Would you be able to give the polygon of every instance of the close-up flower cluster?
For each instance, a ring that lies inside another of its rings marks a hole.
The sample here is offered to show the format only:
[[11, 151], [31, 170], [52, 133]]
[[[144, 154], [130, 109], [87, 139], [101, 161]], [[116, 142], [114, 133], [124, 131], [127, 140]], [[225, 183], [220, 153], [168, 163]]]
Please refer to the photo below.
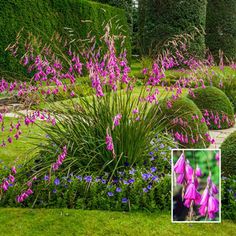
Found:
[[[175, 221], [219, 221], [219, 211], [220, 207], [219, 198], [219, 181], [220, 173], [219, 166], [216, 164], [219, 160], [219, 151], [204, 150], [200, 151], [194, 150], [190, 151], [187, 150], [182, 152], [177, 160], [177, 156], [179, 154], [174, 151], [173, 174], [174, 187], [173, 188], [173, 216]], [[188, 158], [185, 158], [187, 154]]]

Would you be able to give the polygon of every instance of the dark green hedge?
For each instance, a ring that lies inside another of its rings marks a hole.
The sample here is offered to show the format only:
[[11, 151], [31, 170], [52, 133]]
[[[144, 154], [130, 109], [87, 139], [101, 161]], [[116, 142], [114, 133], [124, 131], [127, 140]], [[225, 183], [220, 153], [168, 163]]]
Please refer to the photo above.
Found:
[[231, 176], [235, 174], [236, 166], [236, 132], [234, 132], [229, 136], [228, 136], [222, 144], [220, 148], [221, 148], [221, 156], [222, 164], [221, 162], [222, 170], [222, 176]]
[[[140, 31], [139, 29], [140, 45], [144, 54], [148, 54], [150, 49], [162, 44], [164, 41], [169, 39], [175, 35], [186, 33], [190, 33], [194, 31], [194, 27], [201, 28], [205, 29], [206, 12], [206, 8], [207, 0], [164, 0], [166, 1], [158, 0], [139, 0], [139, 19]], [[191, 52], [196, 52], [200, 56], [202, 56], [205, 48], [205, 42], [204, 35], [202, 34], [197, 36], [194, 42], [192, 43]]]
[[[161, 109], [167, 121], [171, 127], [171, 132], [176, 133], [174, 132], [178, 132], [188, 136], [189, 143], [188, 144], [184, 143], [179, 143], [186, 148], [205, 148], [209, 146], [209, 142], [206, 141], [205, 135], [208, 131], [208, 128], [206, 124], [200, 122], [202, 118], [203, 117], [201, 112], [195, 104], [195, 103], [186, 97], [183, 97], [176, 100], [172, 100], [172, 106], [171, 108], [167, 108], [167, 104], [165, 99], [161, 103]], [[175, 124], [172, 123], [173, 119], [177, 119], [176, 118], [180, 119], [180, 118], [185, 122], [187, 122], [187, 126], [184, 126], [179, 123]], [[195, 140], [197, 135], [199, 137], [199, 141], [195, 143], [189, 142], [192, 136]], [[198, 120], [193, 120], [192, 117], [197, 115], [198, 116]]]
[[[229, 119], [233, 122], [234, 122], [234, 110], [232, 105], [229, 99], [225, 94], [224, 92], [217, 88], [208, 86], [209, 87], [203, 88], [198, 88], [194, 90], [194, 94], [195, 96], [194, 98], [188, 94], [188, 98], [194, 101], [194, 102], [201, 111], [204, 112], [204, 110], [208, 110], [210, 112], [212, 111], [215, 116], [217, 112], [218, 113], [220, 118], [222, 118], [222, 113], [227, 115]], [[221, 128], [218, 128], [214, 123], [212, 119], [210, 122], [210, 129], [222, 129], [229, 128], [229, 124], [226, 122], [221, 122]]]
[[[119, 19], [119, 25], [123, 25], [123, 28], [127, 35], [126, 47], [128, 51], [128, 55], [130, 55], [131, 46], [130, 43], [128, 26], [126, 16], [124, 10], [107, 5], [104, 5], [99, 3], [82, 0], [11, 0], [7, 1], [0, 1], [0, 26], [1, 30], [0, 39], [0, 75], [5, 75], [10, 73], [14, 77], [16, 77], [13, 72], [19, 73], [19, 76], [26, 75], [26, 71], [22, 75], [22, 66], [19, 65], [18, 60], [14, 59], [9, 53], [4, 51], [8, 44], [14, 42], [17, 32], [19, 32], [22, 27], [24, 27], [24, 32], [30, 31], [35, 35], [43, 36], [44, 40], [47, 42], [47, 38], [43, 35], [47, 35], [50, 39], [54, 32], [58, 32], [63, 35], [64, 33], [64, 27], [69, 27], [71, 28], [82, 37], [86, 37], [87, 33], [92, 30], [93, 34], [100, 38], [103, 32], [103, 27], [102, 23], [107, 21], [116, 16], [118, 17], [112, 20], [115, 22]], [[113, 31], [117, 34], [121, 32], [121, 30], [113, 26]], [[83, 20], [90, 20], [93, 22], [82, 23]]]
[[225, 55], [229, 58], [236, 59], [236, 0], [208, 0], [207, 10], [206, 29], [206, 44], [214, 56], [219, 56], [219, 49], [223, 50]]

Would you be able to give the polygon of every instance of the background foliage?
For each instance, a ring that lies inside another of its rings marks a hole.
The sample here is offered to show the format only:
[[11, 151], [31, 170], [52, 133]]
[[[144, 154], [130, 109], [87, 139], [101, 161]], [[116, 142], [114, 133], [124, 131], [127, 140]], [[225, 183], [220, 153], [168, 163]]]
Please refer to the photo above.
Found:
[[206, 25], [206, 43], [209, 48], [214, 56], [218, 56], [220, 48], [228, 58], [236, 59], [236, 13], [235, 15], [236, 9], [236, 0], [208, 0], [207, 10]]
[[[196, 28], [205, 30], [206, 8], [207, 0], [194, 0], [190, 1], [184, 0], [169, 0], [165, 1], [157, 0], [139, 0], [139, 32], [140, 46], [143, 54], [150, 54], [150, 50], [151, 51], [158, 46], [160, 46], [167, 40], [176, 35], [187, 33], [192, 33]], [[196, 37], [194, 42], [191, 47], [192, 52], [196, 52], [197, 54], [202, 56], [205, 48], [205, 42], [204, 35], [202, 34]]]
[[[11, 56], [9, 52], [4, 51], [7, 46], [15, 39], [17, 32], [24, 28], [22, 36], [24, 39], [30, 31], [35, 36], [40, 35], [38, 36], [44, 37], [42, 43], [51, 43], [50, 40], [51, 36], [56, 32], [63, 36], [66, 32], [64, 27], [71, 27], [81, 38], [85, 38], [90, 31], [99, 39], [103, 33], [104, 24], [102, 23], [109, 21], [112, 17], [114, 22], [116, 22], [124, 27], [114, 27], [113, 32], [115, 34], [121, 33], [127, 36], [126, 44], [125, 46], [130, 56], [131, 51], [131, 47], [129, 39], [129, 30], [126, 16], [124, 10], [107, 5], [103, 5], [99, 3], [82, 0], [48, 0], [44, 1], [30, 0], [10, 0], [8, 1], [0, 1], [0, 26], [2, 30], [0, 37], [0, 51], [1, 55], [0, 60], [0, 75], [11, 76], [15, 78], [27, 75], [26, 70], [19, 64], [18, 60]], [[19, 47], [24, 48], [24, 40], [21, 40]]]

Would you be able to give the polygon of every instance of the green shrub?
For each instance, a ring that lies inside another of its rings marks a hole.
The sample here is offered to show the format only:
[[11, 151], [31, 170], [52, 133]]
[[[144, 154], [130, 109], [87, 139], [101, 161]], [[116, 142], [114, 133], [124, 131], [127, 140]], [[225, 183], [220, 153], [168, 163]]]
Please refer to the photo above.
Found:
[[236, 9], [236, 0], [208, 0], [207, 8], [206, 27], [206, 44], [209, 49], [213, 55], [218, 58], [220, 48], [224, 53], [228, 58], [236, 59], [236, 13], [235, 15]]
[[[161, 104], [161, 108], [166, 117], [169, 121], [171, 127], [172, 134], [176, 137], [176, 132], [182, 135], [187, 136], [188, 142], [179, 140], [181, 145], [187, 148], [204, 148], [209, 146], [209, 142], [207, 140], [206, 135], [208, 131], [207, 125], [201, 121], [203, 116], [201, 112], [195, 104], [189, 99], [185, 97], [183, 97], [176, 100], [171, 100], [172, 105], [171, 109], [167, 107], [167, 102], [165, 99]], [[198, 118], [193, 118], [196, 117]]]
[[[122, 25], [122, 29], [116, 25], [113, 28], [113, 33], [126, 35], [127, 39], [125, 45], [128, 51], [129, 57], [131, 53], [131, 48], [129, 36], [129, 31], [125, 11], [121, 9], [99, 3], [82, 0], [39, 0], [11, 0], [7, 1], [0, 1], [0, 26], [3, 30], [0, 37], [0, 51], [1, 55], [0, 60], [0, 74], [7, 77], [12, 77], [15, 79], [22, 79], [23, 76], [28, 77], [26, 70], [19, 64], [18, 59], [13, 57], [8, 51], [4, 51], [7, 46], [12, 43], [17, 34], [23, 27], [22, 38], [19, 42], [20, 42], [19, 48], [23, 51], [25, 40], [29, 31], [35, 36], [39, 36], [43, 39], [42, 43], [48, 43], [53, 34], [56, 32], [63, 36], [66, 34], [64, 27], [69, 27], [74, 30], [73, 37], [85, 38], [90, 31], [99, 39], [104, 32], [103, 30], [104, 26], [103, 23], [108, 21], [113, 18], [112, 23]], [[63, 42], [60, 49], [63, 49]]]
[[222, 165], [222, 175], [225, 176], [229, 176], [234, 174], [235, 173], [236, 165], [236, 154], [235, 156], [236, 150], [236, 132], [233, 132], [232, 134], [228, 136], [222, 144], [221, 147]]
[[225, 96], [224, 92], [217, 88], [208, 86], [209, 87], [203, 88], [198, 88], [194, 90], [194, 97], [188, 95], [188, 98], [192, 100], [198, 107], [202, 112], [205, 118], [210, 129], [222, 129], [231, 127], [234, 123], [234, 110], [232, 105], [230, 101], [226, 95]]
[[236, 176], [234, 175], [228, 178], [222, 177], [221, 187], [222, 189], [222, 201], [221, 199], [222, 205], [222, 216], [225, 220], [226, 219], [236, 220], [236, 203], [235, 199], [236, 187]]
[[[139, 27], [140, 47], [143, 54], [150, 55], [150, 53], [159, 46], [163, 44], [164, 41], [169, 40], [174, 36], [186, 33], [190, 34], [196, 30], [194, 28], [205, 29], [206, 9], [207, 0], [194, 0], [190, 1], [186, 0], [168, 0], [164, 1], [158, 0], [143, 0], [139, 2]], [[203, 34], [196, 36], [195, 40], [191, 44], [191, 52], [200, 56], [204, 56], [205, 43], [205, 39]]]

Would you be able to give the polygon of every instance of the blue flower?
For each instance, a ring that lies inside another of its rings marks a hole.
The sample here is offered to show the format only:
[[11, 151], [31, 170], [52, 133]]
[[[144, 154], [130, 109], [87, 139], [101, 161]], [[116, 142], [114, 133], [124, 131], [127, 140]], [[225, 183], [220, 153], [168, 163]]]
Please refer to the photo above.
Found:
[[45, 175], [44, 178], [45, 181], [49, 180], [49, 176]]
[[55, 189], [54, 188], [52, 192], [55, 193], [58, 191]]
[[116, 192], [121, 192], [123, 190], [121, 188], [117, 187], [116, 190]]
[[57, 177], [54, 181], [55, 186], [56, 185], [60, 185], [60, 181]]
[[126, 162], [125, 161], [124, 166], [129, 166], [129, 164], [130, 163]]
[[157, 176], [155, 176], [151, 179], [154, 181], [158, 182], [159, 181], [159, 177]]
[[155, 167], [151, 167], [150, 169], [152, 173], [156, 171], [158, 169]]
[[130, 184], [129, 183], [128, 181], [124, 180], [123, 179], [123, 183], [126, 185]]
[[67, 182], [71, 183], [69, 182], [71, 182], [73, 181], [69, 178], [68, 177]]
[[150, 160], [150, 161], [154, 161], [155, 159], [155, 157], [151, 157]]
[[151, 190], [152, 186], [153, 185], [148, 185], [147, 188], [149, 190]]
[[113, 192], [109, 192], [106, 194], [110, 197], [114, 196]]
[[101, 181], [100, 177], [96, 177], [95, 182], [100, 182]]
[[162, 142], [160, 145], [160, 148], [164, 148], [165, 146]]
[[132, 184], [136, 181], [133, 179], [134, 178], [128, 180], [129, 185], [130, 184]]
[[152, 156], [155, 154], [153, 152], [149, 152], [149, 155]]
[[107, 181], [103, 179], [102, 178], [102, 182], [101, 180], [102, 184], [106, 184]]
[[142, 174], [142, 176], [143, 180], [147, 180], [153, 176], [153, 175], [149, 173], [146, 173]]
[[84, 179], [87, 183], [91, 182], [92, 180], [92, 176], [85, 176]]
[[132, 168], [129, 172], [129, 174], [134, 175], [135, 171], [136, 170]]
[[122, 203], [127, 203], [128, 201], [128, 199], [126, 198], [122, 198]]
[[76, 176], [77, 179], [81, 181], [82, 181], [82, 176]]
[[148, 189], [147, 188], [143, 188], [143, 192], [148, 192]]

